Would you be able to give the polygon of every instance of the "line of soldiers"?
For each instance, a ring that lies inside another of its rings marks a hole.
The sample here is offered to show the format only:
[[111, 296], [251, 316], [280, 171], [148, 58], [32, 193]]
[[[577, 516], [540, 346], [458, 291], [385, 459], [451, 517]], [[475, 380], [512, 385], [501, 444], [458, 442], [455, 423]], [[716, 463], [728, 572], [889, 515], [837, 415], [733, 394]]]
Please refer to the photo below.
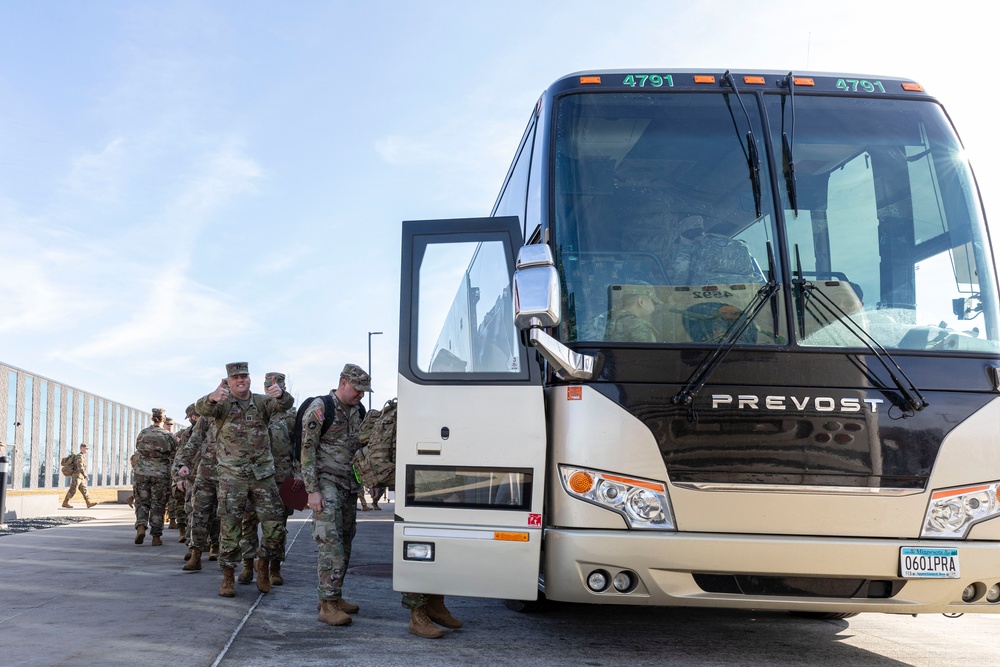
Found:
[[[285, 376], [280, 373], [266, 373], [263, 394], [252, 394], [247, 362], [226, 364], [227, 375], [215, 390], [186, 409], [191, 425], [175, 436], [166, 429], [163, 409], [153, 409], [153, 424], [138, 435], [134, 457], [136, 512], [136, 544], [142, 544], [148, 527], [155, 546], [161, 545], [165, 510], [173, 502], [171, 514], [189, 548], [182, 569], [189, 572], [201, 571], [203, 554], [220, 563], [223, 576], [219, 596], [235, 597], [235, 581], [248, 585], [256, 578], [257, 587], [263, 594], [284, 583], [280, 565], [284, 558], [287, 518], [294, 512], [281, 500], [280, 487], [290, 494], [305, 492], [313, 515], [313, 537], [319, 548], [317, 565], [319, 621], [334, 626], [349, 625], [359, 606], [343, 599], [342, 590], [356, 527], [356, 503], [363, 490], [354, 474], [350, 459], [360, 446], [361, 398], [370, 389], [370, 375], [354, 363], [345, 365], [338, 386], [327, 396], [313, 399], [302, 412], [301, 459], [292, 452], [291, 436], [296, 414], [293, 397], [285, 391]], [[409, 630], [420, 637], [435, 638], [445, 633], [433, 623], [452, 629], [463, 626], [445, 607], [442, 595], [403, 594], [403, 606], [411, 610]], [[235, 571], [241, 560], [243, 568], [237, 578]]]

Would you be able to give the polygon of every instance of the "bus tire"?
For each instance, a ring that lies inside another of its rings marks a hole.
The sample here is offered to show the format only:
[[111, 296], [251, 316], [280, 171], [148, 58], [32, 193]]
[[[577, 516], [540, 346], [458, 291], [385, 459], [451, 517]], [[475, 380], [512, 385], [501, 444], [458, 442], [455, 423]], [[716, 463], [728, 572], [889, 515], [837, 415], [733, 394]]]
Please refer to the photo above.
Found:
[[549, 605], [543, 593], [539, 592], [538, 599], [534, 601], [514, 600], [504, 600], [504, 603], [507, 608], [515, 612], [531, 614], [532, 613], [541, 613], [548, 610]]

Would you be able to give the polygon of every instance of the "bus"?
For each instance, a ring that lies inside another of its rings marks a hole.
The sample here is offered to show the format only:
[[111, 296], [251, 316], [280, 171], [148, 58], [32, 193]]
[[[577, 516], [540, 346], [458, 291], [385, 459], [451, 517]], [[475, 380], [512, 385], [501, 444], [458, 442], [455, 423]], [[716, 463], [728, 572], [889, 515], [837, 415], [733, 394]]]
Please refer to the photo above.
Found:
[[946, 110], [913, 79], [831, 73], [713, 70], [633, 70], [580, 72], [557, 80], [538, 98], [490, 216], [476, 219], [408, 221], [402, 225], [398, 428], [393, 581], [395, 590], [499, 598], [518, 611], [536, 610], [545, 602], [780, 610], [820, 618], [845, 618], [860, 613], [1000, 613], [1000, 316], [996, 264], [974, 176]]

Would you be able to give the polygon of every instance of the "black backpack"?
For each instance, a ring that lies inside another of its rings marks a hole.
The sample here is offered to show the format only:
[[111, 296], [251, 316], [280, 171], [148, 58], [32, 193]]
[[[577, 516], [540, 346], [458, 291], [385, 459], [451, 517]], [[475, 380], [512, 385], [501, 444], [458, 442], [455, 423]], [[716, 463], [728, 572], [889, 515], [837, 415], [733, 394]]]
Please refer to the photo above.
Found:
[[[304, 413], [316, 398], [322, 398], [324, 405], [324, 413], [332, 415], [335, 411], [335, 407], [332, 395], [328, 393], [318, 397], [311, 397], [306, 399], [302, 402], [297, 410], [293, 428], [290, 434], [290, 438], [292, 445], [292, 452], [293, 460], [301, 460], [301, 438]], [[334, 421], [333, 419], [324, 419], [320, 432], [320, 437], [327, 432]], [[366, 412], [364, 404], [359, 402], [358, 406], [361, 419], [363, 422]]]

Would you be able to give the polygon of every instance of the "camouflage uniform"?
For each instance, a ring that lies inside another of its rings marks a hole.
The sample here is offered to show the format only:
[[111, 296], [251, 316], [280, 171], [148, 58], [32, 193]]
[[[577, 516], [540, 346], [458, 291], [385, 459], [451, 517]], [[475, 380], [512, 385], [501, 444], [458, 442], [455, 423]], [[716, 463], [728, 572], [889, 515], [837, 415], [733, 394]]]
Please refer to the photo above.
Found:
[[175, 469], [185, 466], [189, 469], [188, 484], [188, 491], [190, 495], [191, 516], [188, 525], [188, 539], [190, 547], [205, 551], [218, 543], [219, 521], [217, 513], [218, 501], [218, 488], [216, 442], [216, 424], [213, 419], [199, 418], [190, 436], [185, 444], [178, 452], [175, 462]]
[[627, 311], [617, 315], [613, 319], [607, 340], [622, 342], [655, 342], [659, 341], [659, 335], [655, 328], [650, 321]]
[[[343, 406], [333, 390], [334, 407], [333, 414], [324, 414], [324, 401], [320, 396], [311, 402], [303, 415], [301, 465], [306, 491], [310, 493], [321, 492], [324, 503], [323, 511], [313, 514], [313, 536], [319, 548], [317, 568], [319, 581], [318, 594], [320, 600], [341, 600], [344, 579], [350, 560], [352, 541], [356, 532], [356, 503], [361, 486], [354, 474], [351, 459], [360, 446], [358, 436], [362, 419], [359, 406]], [[326, 420], [334, 421], [321, 437], [321, 427]]]
[[[136, 498], [135, 507], [136, 520], [135, 529], [144, 531], [147, 525], [155, 539], [162, 536], [166, 501], [169, 494], [170, 476], [170, 466], [176, 442], [173, 435], [155, 423], [141, 431], [136, 440], [135, 485]], [[162, 409], [153, 408], [154, 417], [162, 414]], [[137, 535], [136, 542], [141, 544], [141, 539]]]
[[70, 485], [63, 502], [63, 507], [71, 507], [69, 504], [70, 499], [74, 496], [78, 489], [83, 497], [88, 507], [97, 504], [91, 502], [87, 487], [88, 476], [87, 471], [87, 459], [79, 453], [74, 455], [73, 460], [73, 473], [71, 476]]
[[283, 509], [274, 477], [274, 462], [271, 454], [268, 424], [272, 415], [287, 409], [294, 402], [291, 394], [283, 393], [280, 399], [253, 393], [245, 402], [234, 395], [215, 403], [207, 395], [196, 402], [196, 410], [200, 416], [217, 422], [216, 450], [218, 455], [220, 542], [221, 551], [219, 561], [223, 568], [234, 568], [240, 559], [240, 539], [242, 515], [248, 501], [253, 503], [262, 528], [263, 538], [257, 557], [270, 561], [284, 558], [280, 550], [280, 535], [284, 528], [281, 522]]

